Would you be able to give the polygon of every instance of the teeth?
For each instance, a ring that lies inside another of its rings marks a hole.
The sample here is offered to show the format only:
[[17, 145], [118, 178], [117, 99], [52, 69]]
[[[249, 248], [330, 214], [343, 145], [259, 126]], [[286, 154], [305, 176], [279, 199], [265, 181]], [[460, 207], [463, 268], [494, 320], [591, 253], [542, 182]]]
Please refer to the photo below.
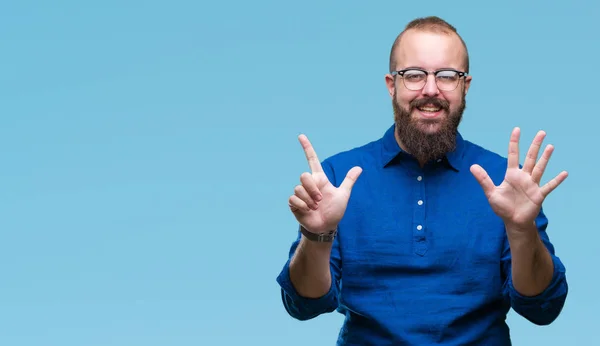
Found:
[[419, 108], [420, 110], [428, 112], [436, 112], [440, 110], [440, 108], [426, 107], [423, 107]]

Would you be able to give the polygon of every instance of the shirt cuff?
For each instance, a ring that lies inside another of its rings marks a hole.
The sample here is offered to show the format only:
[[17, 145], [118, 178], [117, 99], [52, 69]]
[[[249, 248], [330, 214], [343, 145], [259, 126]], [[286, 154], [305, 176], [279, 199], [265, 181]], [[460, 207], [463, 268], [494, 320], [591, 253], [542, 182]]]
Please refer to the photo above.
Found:
[[557, 257], [552, 255], [554, 270], [553, 276], [551, 282], [545, 290], [536, 296], [525, 296], [519, 293], [513, 286], [512, 275], [508, 283], [510, 302], [513, 309], [527, 319], [537, 324], [549, 324], [558, 316], [564, 304], [568, 290], [565, 272], [565, 267]]
[[334, 311], [337, 307], [337, 291], [336, 286], [334, 283], [334, 277], [332, 272], [332, 284], [328, 292], [320, 298], [311, 298], [300, 296], [292, 284], [289, 272], [290, 259], [285, 264], [282, 270], [278, 276], [277, 281], [281, 288], [282, 301], [287, 312], [293, 317], [300, 320], [306, 320], [311, 319], [323, 313]]

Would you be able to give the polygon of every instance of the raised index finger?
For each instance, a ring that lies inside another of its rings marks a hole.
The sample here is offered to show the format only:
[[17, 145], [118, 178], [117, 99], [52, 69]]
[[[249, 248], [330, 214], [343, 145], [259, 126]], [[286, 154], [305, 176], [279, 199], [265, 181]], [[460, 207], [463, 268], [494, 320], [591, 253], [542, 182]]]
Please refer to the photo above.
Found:
[[323, 172], [323, 170], [317, 155], [312, 145], [306, 136], [302, 134], [298, 138], [303, 148], [310, 168], [313, 173], [318, 172]]

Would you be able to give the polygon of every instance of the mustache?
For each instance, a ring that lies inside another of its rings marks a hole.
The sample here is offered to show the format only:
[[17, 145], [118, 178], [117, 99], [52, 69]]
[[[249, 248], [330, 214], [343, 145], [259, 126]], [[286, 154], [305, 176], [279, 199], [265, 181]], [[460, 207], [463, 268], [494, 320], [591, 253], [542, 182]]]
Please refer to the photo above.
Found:
[[412, 101], [411, 101], [409, 107], [410, 105], [411, 110], [415, 110], [413, 109], [420, 107], [427, 105], [433, 105], [434, 107], [438, 107], [444, 110], [448, 111], [449, 109], [449, 104], [447, 101], [443, 100], [433, 97], [429, 97], [427, 98], [416, 99]]

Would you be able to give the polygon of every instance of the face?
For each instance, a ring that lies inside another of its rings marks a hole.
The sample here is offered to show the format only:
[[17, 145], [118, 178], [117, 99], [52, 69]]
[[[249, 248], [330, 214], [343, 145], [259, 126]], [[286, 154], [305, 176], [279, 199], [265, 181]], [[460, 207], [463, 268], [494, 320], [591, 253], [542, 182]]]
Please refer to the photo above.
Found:
[[[454, 149], [457, 132], [466, 104], [465, 98], [471, 81], [471, 76], [459, 78], [456, 88], [450, 90], [446, 87], [440, 88], [435, 80], [435, 76], [431, 74], [426, 77], [425, 85], [417, 90], [412, 90], [406, 87], [403, 78], [387, 74], [386, 82], [393, 106], [396, 128], [396, 136], [402, 147], [422, 162], [432, 160], [441, 157], [448, 152]], [[454, 69], [458, 71], [465, 71], [465, 50], [458, 36], [439, 33], [416, 31], [407, 31], [402, 38], [400, 45], [396, 51], [396, 70], [400, 70], [413, 67], [429, 71], [436, 71], [442, 69]], [[408, 76], [405, 82], [409, 83]]]

